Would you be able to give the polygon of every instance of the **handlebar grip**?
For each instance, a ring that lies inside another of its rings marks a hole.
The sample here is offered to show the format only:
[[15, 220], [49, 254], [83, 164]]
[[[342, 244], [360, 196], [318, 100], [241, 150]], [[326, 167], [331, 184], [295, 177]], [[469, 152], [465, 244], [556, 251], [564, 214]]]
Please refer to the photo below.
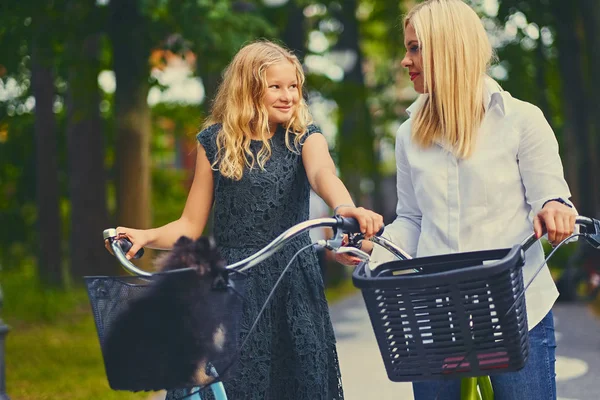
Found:
[[[122, 237], [120, 238], [113, 239], [115, 240], [122, 250], [124, 254], [128, 254], [127, 253], [131, 248], [133, 244], [132, 243], [128, 238]], [[134, 256], [133, 259], [137, 259], [141, 258], [144, 254], [144, 248], [140, 248]]]
[[[335, 217], [338, 221], [337, 225], [339, 229], [347, 233], [361, 233], [360, 226], [358, 222], [355, 218], [344, 217], [337, 215]], [[384, 231], [384, 226], [374, 235], [379, 237]]]

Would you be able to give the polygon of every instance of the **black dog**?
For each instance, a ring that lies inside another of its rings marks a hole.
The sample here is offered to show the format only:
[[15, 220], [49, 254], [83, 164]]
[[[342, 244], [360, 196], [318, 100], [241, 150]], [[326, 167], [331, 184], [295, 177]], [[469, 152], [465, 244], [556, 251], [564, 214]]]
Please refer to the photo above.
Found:
[[[155, 390], [203, 386], [215, 380], [210, 374], [209, 369], [219, 359], [230, 357], [235, 353], [237, 314], [242, 300], [228, 287], [228, 271], [212, 240], [202, 237], [195, 241], [182, 236], [175, 244], [173, 250], [163, 258], [161, 273], [134, 299], [118, 314], [107, 333], [102, 347], [109, 382], [112, 389], [139, 390]], [[194, 270], [186, 272], [165, 272], [190, 267]], [[220, 362], [220, 368], [226, 367], [230, 362]]]

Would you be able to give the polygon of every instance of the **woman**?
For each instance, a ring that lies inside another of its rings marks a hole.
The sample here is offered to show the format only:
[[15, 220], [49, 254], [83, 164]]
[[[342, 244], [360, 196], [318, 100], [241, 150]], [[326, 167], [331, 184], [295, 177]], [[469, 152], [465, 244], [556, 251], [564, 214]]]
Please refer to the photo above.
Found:
[[[415, 90], [422, 95], [408, 108], [409, 119], [399, 128], [396, 140], [397, 186], [398, 200], [396, 220], [385, 228], [384, 235], [416, 257], [506, 247], [519, 243], [533, 231], [539, 237], [547, 230], [549, 242], [557, 244], [574, 231], [576, 212], [569, 201], [570, 193], [564, 177], [556, 139], [541, 111], [535, 106], [514, 98], [485, 74], [493, 57], [493, 51], [481, 22], [474, 11], [460, 0], [428, 0], [414, 7], [404, 18], [406, 55], [401, 63], [408, 71]], [[492, 382], [497, 399], [555, 399], [555, 344], [552, 306], [559, 294], [546, 265], [526, 292], [526, 298], [530, 336], [530, 351], [527, 365], [518, 372], [493, 375]], [[460, 381], [456, 381], [413, 382], [415, 400], [459, 399]], [[544, 258], [542, 246], [539, 242], [527, 251], [523, 277], [527, 283]], [[371, 261], [376, 264], [389, 259], [384, 249], [375, 248]], [[365, 241], [364, 250], [372, 251], [372, 244]]]

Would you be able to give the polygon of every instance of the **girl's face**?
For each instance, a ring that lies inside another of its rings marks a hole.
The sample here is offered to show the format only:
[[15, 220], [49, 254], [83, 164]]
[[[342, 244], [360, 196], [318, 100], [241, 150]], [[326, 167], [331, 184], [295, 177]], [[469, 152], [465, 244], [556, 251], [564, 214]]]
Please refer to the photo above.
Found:
[[267, 88], [263, 97], [263, 103], [268, 112], [269, 126], [271, 132], [275, 132], [277, 125], [287, 123], [294, 114], [295, 109], [299, 101], [299, 89], [295, 66], [291, 62], [283, 61], [267, 68], [266, 73]]
[[421, 50], [414, 27], [410, 23], [406, 25], [404, 40], [405, 46], [407, 50], [406, 54], [401, 63], [402, 66], [408, 69], [409, 74], [414, 86], [415, 91], [419, 93], [425, 93], [423, 72], [422, 69], [422, 55]]

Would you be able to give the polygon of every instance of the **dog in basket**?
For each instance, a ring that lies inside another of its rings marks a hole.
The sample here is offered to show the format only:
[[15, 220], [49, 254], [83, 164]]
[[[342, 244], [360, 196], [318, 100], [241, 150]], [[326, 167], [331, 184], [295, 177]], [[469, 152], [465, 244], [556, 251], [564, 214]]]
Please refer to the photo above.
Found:
[[[160, 273], [152, 278], [152, 282], [118, 314], [107, 333], [103, 345], [103, 355], [110, 385], [114, 388], [126, 388], [130, 390], [155, 390], [185, 387], [203, 386], [216, 380], [210, 371], [213, 361], [223, 355], [224, 349], [231, 349], [237, 339], [229, 329], [233, 302], [241, 301], [228, 286], [228, 272], [213, 240], [205, 237], [194, 240], [182, 236], [175, 244], [172, 250], [159, 260]], [[192, 271], [180, 272], [166, 272], [191, 267]]]

